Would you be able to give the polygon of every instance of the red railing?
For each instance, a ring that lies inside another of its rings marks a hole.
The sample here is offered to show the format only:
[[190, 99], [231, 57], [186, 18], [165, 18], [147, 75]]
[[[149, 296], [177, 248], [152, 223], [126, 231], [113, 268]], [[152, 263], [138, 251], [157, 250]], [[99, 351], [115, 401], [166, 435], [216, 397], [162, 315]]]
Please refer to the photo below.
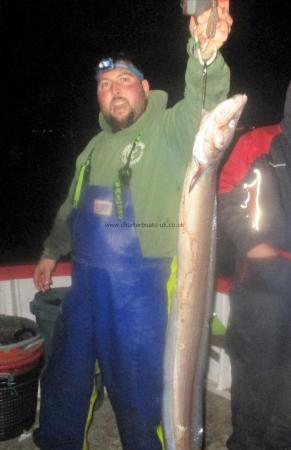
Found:
[[[0, 267], [0, 281], [12, 280], [17, 279], [22, 279], [33, 278], [35, 266], [34, 264], [23, 264], [19, 265], [5, 266]], [[68, 262], [60, 262], [58, 263], [53, 275], [56, 276], [71, 276], [71, 264], [68, 260]], [[231, 285], [231, 278], [225, 278], [221, 277], [216, 280], [216, 291], [222, 293], [228, 293]]]
[[[34, 268], [35, 270], [35, 264], [22, 264], [20, 265], [4, 266], [0, 267], [0, 281], [12, 280], [17, 279], [22, 279], [33, 278]], [[55, 276], [67, 276], [71, 275], [71, 262], [59, 262], [53, 274]]]

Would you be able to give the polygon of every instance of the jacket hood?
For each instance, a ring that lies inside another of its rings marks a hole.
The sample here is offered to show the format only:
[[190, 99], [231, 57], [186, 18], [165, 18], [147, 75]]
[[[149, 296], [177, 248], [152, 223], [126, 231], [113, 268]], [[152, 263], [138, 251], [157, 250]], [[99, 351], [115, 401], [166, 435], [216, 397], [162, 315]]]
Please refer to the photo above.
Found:
[[[140, 116], [138, 120], [129, 127], [118, 132], [125, 133], [129, 132], [131, 133], [134, 129], [139, 128], [141, 124], [144, 124], [150, 117], [151, 121], [154, 114], [166, 109], [167, 105], [168, 97], [167, 93], [165, 91], [155, 90], [151, 90], [149, 94], [148, 104], [144, 113]], [[111, 126], [109, 124], [101, 112], [100, 111], [99, 118], [99, 123], [102, 130], [108, 133], [113, 133]]]
[[291, 143], [291, 80], [287, 89], [285, 100], [284, 113], [284, 115], [281, 124], [283, 132], [286, 136], [289, 142]]

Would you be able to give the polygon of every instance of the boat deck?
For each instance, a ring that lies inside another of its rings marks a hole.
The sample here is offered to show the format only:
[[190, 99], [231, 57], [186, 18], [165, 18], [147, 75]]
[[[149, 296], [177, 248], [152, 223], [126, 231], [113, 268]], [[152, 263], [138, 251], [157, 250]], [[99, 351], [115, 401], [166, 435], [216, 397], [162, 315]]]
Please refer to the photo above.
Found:
[[[205, 432], [206, 440], [205, 450], [220, 450], [225, 449], [225, 442], [231, 431], [230, 418], [230, 405], [228, 392], [220, 392], [219, 395], [211, 390], [207, 390], [206, 403], [206, 428]], [[90, 450], [122, 450], [114, 417], [108, 398], [106, 396], [102, 407], [96, 413], [89, 433], [90, 445]], [[38, 450], [32, 442], [31, 431], [15, 439], [0, 442], [0, 450]]]

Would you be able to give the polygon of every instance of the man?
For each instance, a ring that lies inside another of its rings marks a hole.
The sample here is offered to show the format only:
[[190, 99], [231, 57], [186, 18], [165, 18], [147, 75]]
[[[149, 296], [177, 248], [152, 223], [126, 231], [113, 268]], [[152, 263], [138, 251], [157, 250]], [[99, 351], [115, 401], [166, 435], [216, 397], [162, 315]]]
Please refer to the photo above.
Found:
[[283, 121], [279, 124], [255, 129], [241, 137], [222, 170], [220, 179], [219, 211], [221, 224], [234, 243], [237, 249], [237, 263], [235, 280], [230, 295], [231, 308], [227, 336], [227, 349], [230, 356], [232, 371], [231, 403], [233, 432], [228, 441], [228, 448], [232, 450], [291, 449], [291, 237], [291, 83], [287, 91]]
[[[62, 313], [62, 325], [56, 335], [55, 350], [43, 376], [40, 427], [35, 434], [35, 443], [44, 450], [81, 450], [96, 358], [100, 364], [103, 380], [115, 413], [124, 450], [161, 450], [161, 445], [156, 434], [161, 418], [162, 366], [167, 310], [166, 282], [169, 275], [171, 258], [176, 253], [176, 234], [179, 200], [184, 173], [199, 123], [202, 106], [202, 66], [193, 54], [194, 40], [190, 39], [188, 47], [189, 58], [186, 74], [185, 98], [171, 109], [166, 109], [166, 93], [159, 91], [150, 91], [149, 83], [136, 65], [124, 57], [103, 59], [96, 68], [97, 96], [101, 111], [100, 116], [101, 133], [94, 137], [77, 160], [76, 174], [67, 199], [58, 212], [51, 234], [44, 243], [44, 252], [35, 272], [35, 283], [39, 290], [46, 290], [51, 284], [51, 274], [59, 257], [71, 250], [73, 266], [72, 287], [64, 302]], [[210, 109], [224, 98], [228, 91], [229, 73], [220, 53], [208, 67], [206, 108]], [[219, 20], [214, 41], [219, 48], [229, 35], [232, 20], [228, 13], [228, 1], [223, 0], [218, 8]], [[198, 25], [190, 22], [191, 32], [204, 44], [209, 11], [198, 17]]]

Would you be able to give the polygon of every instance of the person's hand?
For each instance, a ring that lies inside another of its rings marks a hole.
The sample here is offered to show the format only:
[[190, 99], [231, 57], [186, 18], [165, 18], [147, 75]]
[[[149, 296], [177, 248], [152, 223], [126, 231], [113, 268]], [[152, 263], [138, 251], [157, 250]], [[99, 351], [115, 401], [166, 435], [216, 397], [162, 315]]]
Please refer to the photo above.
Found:
[[278, 254], [276, 250], [276, 249], [269, 245], [264, 243], [262, 243], [250, 249], [247, 253], [247, 257], [250, 258], [272, 258], [277, 256]]
[[35, 269], [34, 274], [33, 280], [36, 288], [39, 290], [44, 292], [50, 288], [52, 284], [52, 273], [56, 265], [57, 261], [54, 260], [49, 258], [43, 257], [42, 257], [37, 265]]
[[213, 36], [209, 38], [207, 33], [209, 24], [209, 16], [214, 13], [209, 9], [199, 16], [190, 18], [190, 23], [189, 27], [191, 35], [194, 37], [195, 41], [200, 43], [201, 52], [203, 60], [208, 60], [214, 52], [220, 48], [226, 41], [230, 33], [233, 21], [229, 13], [229, 0], [217, 0], [217, 21]]
[[281, 256], [281, 252], [276, 250], [275, 248], [265, 243], [257, 245], [248, 251], [247, 255], [246, 278], [246, 282], [253, 288], [255, 287], [256, 291], [266, 294], [266, 300], [268, 295], [281, 296], [286, 296], [287, 299], [290, 295], [291, 264], [291, 260], [287, 259]]

